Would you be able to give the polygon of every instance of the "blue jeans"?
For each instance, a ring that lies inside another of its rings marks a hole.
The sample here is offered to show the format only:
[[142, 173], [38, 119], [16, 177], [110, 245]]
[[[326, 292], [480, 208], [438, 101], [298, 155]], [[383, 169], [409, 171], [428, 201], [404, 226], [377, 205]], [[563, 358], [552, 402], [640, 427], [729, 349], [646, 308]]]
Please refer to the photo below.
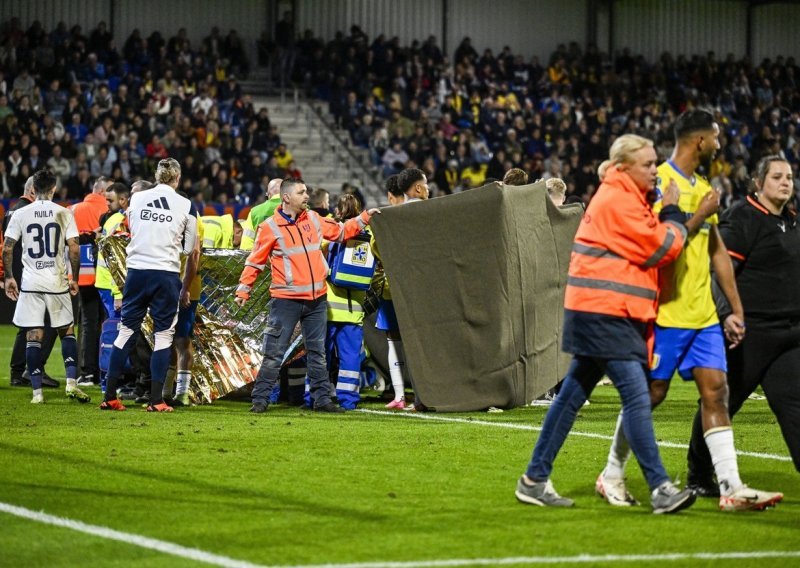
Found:
[[252, 393], [253, 403], [266, 403], [271, 392], [277, 383], [281, 366], [296, 324], [300, 323], [307, 356], [307, 372], [310, 383], [311, 396], [315, 406], [323, 406], [331, 402], [330, 388], [325, 355], [325, 345], [327, 321], [327, 303], [325, 295], [315, 300], [295, 300], [279, 298], [272, 299], [262, 351], [264, 357], [256, 379]]
[[535, 446], [531, 461], [525, 474], [534, 481], [543, 481], [549, 478], [553, 468], [553, 463], [573, 425], [578, 412], [604, 373], [608, 375], [617, 389], [622, 400], [624, 432], [632, 450], [639, 463], [650, 489], [654, 489], [669, 479], [662, 463], [655, 439], [646, 371], [642, 363], [631, 360], [607, 360], [575, 355], [559, 393], [546, 415], [540, 435]]

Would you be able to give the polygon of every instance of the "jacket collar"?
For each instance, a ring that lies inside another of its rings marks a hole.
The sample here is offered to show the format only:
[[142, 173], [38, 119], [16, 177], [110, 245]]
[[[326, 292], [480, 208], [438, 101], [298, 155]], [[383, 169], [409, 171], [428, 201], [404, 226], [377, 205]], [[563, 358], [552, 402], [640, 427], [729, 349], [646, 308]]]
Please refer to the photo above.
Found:
[[757, 198], [757, 194], [751, 192], [746, 198], [747, 204], [752, 207], [756, 209], [762, 214], [774, 216], [791, 221], [793, 224], [795, 220], [795, 215], [792, 214], [788, 207], [784, 207], [782, 214], [779, 216], [774, 215], [759, 202]]
[[636, 195], [643, 203], [647, 203], [645, 197], [647, 192], [642, 190], [637, 186], [629, 175], [624, 172], [620, 171], [615, 167], [611, 165], [607, 170], [603, 183]]
[[288, 225], [293, 225], [305, 219], [308, 215], [308, 209], [302, 211], [294, 220], [287, 214], [283, 212], [282, 204], [276, 208], [274, 215], [276, 217], [279, 224]]

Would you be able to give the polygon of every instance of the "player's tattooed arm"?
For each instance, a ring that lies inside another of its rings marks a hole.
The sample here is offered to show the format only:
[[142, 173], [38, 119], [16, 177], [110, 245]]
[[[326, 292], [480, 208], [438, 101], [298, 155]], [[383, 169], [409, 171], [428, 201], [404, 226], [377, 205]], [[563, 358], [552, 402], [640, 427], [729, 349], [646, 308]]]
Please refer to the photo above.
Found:
[[70, 263], [72, 276], [72, 280], [70, 284], [70, 291], [72, 295], [76, 295], [79, 291], [78, 282], [80, 267], [80, 246], [77, 238], [74, 238], [67, 240], [68, 250], [68, 255]]
[[6, 267], [6, 278], [13, 278], [11, 271], [13, 259], [13, 250], [17, 240], [10, 238], [6, 238], [3, 245], [2, 258], [3, 262], [3, 266]]
[[13, 260], [13, 250], [17, 240], [10, 238], [6, 238], [3, 245], [2, 254], [3, 265], [5, 268], [5, 278], [4, 287], [7, 295], [11, 300], [16, 300], [18, 296], [18, 288], [12, 272]]

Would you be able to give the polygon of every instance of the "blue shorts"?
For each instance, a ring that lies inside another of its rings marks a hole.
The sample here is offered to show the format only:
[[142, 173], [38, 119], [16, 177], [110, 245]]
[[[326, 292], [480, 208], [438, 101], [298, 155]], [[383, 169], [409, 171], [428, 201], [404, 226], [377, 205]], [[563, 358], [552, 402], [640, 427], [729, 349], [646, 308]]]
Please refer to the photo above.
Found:
[[651, 379], [660, 380], [671, 380], [676, 370], [684, 380], [692, 380], [692, 370], [696, 367], [715, 369], [727, 372], [724, 338], [720, 324], [716, 324], [700, 329], [667, 328], [655, 325], [655, 343], [653, 359], [651, 370]]
[[399, 331], [399, 326], [397, 320], [396, 314], [392, 300], [381, 299], [378, 306], [376, 322], [376, 329], [384, 331]]
[[178, 273], [156, 270], [128, 269], [123, 294], [121, 314], [121, 321], [127, 328], [136, 331], [141, 330], [141, 324], [149, 309], [153, 322], [153, 333], [172, 329], [176, 322], [179, 303], [179, 297], [182, 284]]
[[198, 301], [192, 300], [189, 307], [185, 308], [180, 308], [178, 314], [178, 318], [175, 330], [175, 336], [179, 338], [189, 338], [193, 337], [193, 332]]

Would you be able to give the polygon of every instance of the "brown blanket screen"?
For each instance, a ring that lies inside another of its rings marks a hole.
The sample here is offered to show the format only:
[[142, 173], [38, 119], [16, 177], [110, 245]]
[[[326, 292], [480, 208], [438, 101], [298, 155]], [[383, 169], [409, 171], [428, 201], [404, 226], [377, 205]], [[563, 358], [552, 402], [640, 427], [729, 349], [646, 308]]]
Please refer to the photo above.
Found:
[[508, 187], [495, 183], [461, 194], [383, 209], [372, 221], [391, 289], [409, 365], [420, 400], [439, 411], [472, 411], [492, 406], [510, 408], [527, 404], [551, 388], [564, 376], [569, 359], [560, 350], [564, 290], [572, 242], [583, 211], [579, 205], [556, 208], [547, 197], [543, 182], [519, 187]]

